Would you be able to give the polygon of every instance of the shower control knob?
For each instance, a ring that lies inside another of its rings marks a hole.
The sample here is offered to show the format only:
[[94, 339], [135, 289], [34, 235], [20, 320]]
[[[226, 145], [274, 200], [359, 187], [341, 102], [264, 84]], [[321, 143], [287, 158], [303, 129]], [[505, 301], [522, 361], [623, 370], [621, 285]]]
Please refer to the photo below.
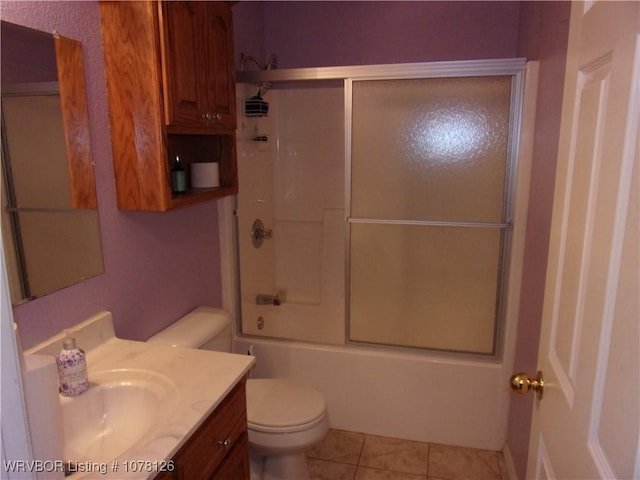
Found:
[[260, 248], [264, 240], [272, 238], [272, 230], [265, 228], [264, 224], [260, 219], [256, 219], [253, 224], [251, 234], [252, 243], [255, 248]]
[[536, 378], [531, 379], [526, 373], [518, 373], [513, 375], [510, 380], [511, 387], [517, 394], [524, 394], [531, 390], [536, 391], [538, 399], [542, 399], [544, 388], [544, 381], [542, 372], [538, 370]]

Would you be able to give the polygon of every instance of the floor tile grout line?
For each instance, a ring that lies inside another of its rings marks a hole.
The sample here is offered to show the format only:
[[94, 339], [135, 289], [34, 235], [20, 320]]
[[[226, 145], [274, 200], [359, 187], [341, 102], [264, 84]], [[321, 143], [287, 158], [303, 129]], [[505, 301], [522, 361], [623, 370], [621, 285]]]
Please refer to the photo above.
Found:
[[431, 460], [431, 456], [432, 446], [430, 442], [427, 442], [427, 464], [426, 479], [428, 480], [430, 471]]
[[316, 461], [330, 463], [348, 466], [352, 466], [357, 467], [358, 465], [356, 464], [344, 461], [329, 459], [322, 458], [318, 457], [307, 457], [308, 459]]
[[361, 468], [366, 469], [375, 470], [381, 472], [386, 472], [404, 475], [409, 475], [419, 477], [423, 477], [428, 478], [428, 474], [420, 473], [415, 473], [403, 471], [400, 471], [392, 469], [378, 467], [362, 465], [357, 465], [357, 469]]
[[362, 440], [362, 444], [360, 446], [360, 450], [358, 455], [357, 464], [358, 468], [360, 466], [365, 445], [367, 438], [367, 434], [363, 434]]

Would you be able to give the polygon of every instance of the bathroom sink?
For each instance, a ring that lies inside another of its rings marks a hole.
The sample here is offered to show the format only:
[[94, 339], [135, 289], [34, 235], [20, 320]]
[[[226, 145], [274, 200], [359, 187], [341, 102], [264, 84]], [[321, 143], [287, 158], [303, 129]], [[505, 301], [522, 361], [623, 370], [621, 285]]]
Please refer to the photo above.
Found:
[[62, 413], [65, 445], [64, 452], [66, 461], [75, 462], [107, 462], [118, 457], [142, 440], [161, 419], [165, 418], [176, 408], [179, 398], [179, 392], [175, 384], [165, 376], [152, 371], [131, 369], [115, 369], [89, 373], [90, 386], [89, 390], [77, 397], [61, 397]]

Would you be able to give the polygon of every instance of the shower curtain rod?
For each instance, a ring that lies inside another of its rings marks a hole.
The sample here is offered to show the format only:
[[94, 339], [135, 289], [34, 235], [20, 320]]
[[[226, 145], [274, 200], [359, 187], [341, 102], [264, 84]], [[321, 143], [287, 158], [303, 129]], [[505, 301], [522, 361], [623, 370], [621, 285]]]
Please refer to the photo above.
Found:
[[512, 74], [520, 72], [526, 65], [526, 58], [508, 58], [504, 59], [449, 61], [350, 66], [316, 67], [249, 71], [236, 71], [236, 81], [240, 83], [252, 83], [307, 80], [333, 80], [349, 78], [356, 79], [394, 77], [422, 77], [477, 76]]

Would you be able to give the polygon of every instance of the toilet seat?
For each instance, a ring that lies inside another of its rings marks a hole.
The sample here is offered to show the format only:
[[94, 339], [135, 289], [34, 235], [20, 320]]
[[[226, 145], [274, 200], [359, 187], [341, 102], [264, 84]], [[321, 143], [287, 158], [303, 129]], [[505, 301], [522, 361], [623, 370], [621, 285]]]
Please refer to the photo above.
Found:
[[324, 397], [313, 388], [291, 381], [283, 379], [249, 379], [246, 384], [248, 429], [268, 433], [288, 433], [297, 432], [309, 429], [323, 422], [326, 414], [326, 403]]

